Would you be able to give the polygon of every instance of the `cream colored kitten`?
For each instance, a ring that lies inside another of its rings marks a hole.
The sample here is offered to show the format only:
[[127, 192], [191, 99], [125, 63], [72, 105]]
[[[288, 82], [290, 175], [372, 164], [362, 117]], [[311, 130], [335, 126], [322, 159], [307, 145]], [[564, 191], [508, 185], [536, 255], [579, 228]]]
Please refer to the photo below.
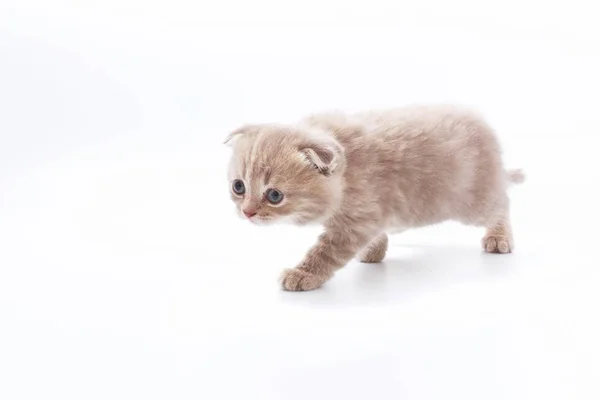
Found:
[[231, 196], [241, 215], [255, 223], [266, 223], [287, 218], [298, 224], [321, 222], [326, 229], [296, 268], [284, 270], [281, 282], [285, 290], [311, 290], [319, 287], [329, 279], [355, 255], [363, 262], [380, 262], [385, 256], [388, 241], [386, 233], [453, 220], [486, 228], [487, 232], [483, 239], [483, 248], [490, 253], [509, 253], [513, 245], [509, 217], [509, 201], [506, 193], [508, 184], [522, 182], [525, 176], [518, 170], [506, 171], [502, 164], [500, 147], [494, 133], [483, 120], [469, 112], [452, 107], [413, 107], [402, 109], [348, 115], [340, 113], [314, 115], [294, 125], [260, 125], [246, 126], [232, 133], [227, 140], [235, 139], [229, 174]]

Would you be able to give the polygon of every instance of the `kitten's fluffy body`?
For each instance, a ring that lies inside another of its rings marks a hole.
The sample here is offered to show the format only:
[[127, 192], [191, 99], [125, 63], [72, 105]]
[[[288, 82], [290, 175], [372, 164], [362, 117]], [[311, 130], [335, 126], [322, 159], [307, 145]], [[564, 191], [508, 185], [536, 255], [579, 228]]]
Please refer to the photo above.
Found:
[[[314, 115], [294, 125], [256, 125], [243, 127], [229, 135], [234, 141], [234, 151], [229, 170], [230, 181], [241, 180], [247, 189], [243, 195], [230, 193], [242, 216], [250, 210], [251, 222], [264, 223], [285, 218], [299, 224], [321, 222], [326, 230], [296, 268], [283, 271], [282, 284], [286, 290], [310, 290], [319, 287], [356, 254], [362, 262], [379, 262], [384, 258], [387, 247], [387, 233], [453, 220], [487, 228], [482, 247], [489, 252], [507, 253], [511, 251], [512, 241], [509, 219], [509, 201], [506, 193], [509, 183], [523, 181], [521, 171], [506, 171], [503, 166], [500, 147], [494, 133], [481, 118], [468, 111], [450, 107], [413, 107], [409, 108], [347, 115], [340, 113]], [[285, 195], [281, 204], [271, 204], [264, 195], [269, 188], [275, 188]]]

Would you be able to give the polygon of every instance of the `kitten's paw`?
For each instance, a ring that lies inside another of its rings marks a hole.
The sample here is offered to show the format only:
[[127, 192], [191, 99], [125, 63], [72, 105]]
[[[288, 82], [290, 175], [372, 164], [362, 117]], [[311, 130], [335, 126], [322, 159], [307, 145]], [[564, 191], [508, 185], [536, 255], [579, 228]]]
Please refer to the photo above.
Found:
[[288, 269], [284, 270], [281, 276], [280, 281], [283, 289], [290, 291], [304, 291], [313, 290], [319, 288], [328, 278], [318, 275], [296, 268], [292, 269]]
[[388, 240], [387, 235], [383, 234], [378, 237], [369, 244], [368, 246], [358, 253], [356, 258], [361, 262], [366, 263], [378, 263], [382, 261], [385, 257], [388, 245]]
[[357, 256], [358, 260], [363, 263], [378, 263], [382, 262], [386, 254], [386, 248], [367, 248], [359, 253]]
[[482, 240], [482, 246], [485, 251], [489, 253], [510, 253], [512, 249], [512, 245], [508, 237], [500, 235], [491, 235], [485, 236]]

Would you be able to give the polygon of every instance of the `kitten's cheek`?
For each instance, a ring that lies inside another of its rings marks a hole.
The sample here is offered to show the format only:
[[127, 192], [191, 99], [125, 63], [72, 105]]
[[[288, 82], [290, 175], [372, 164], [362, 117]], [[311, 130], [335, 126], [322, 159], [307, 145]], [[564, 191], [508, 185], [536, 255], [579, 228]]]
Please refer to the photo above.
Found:
[[296, 225], [298, 220], [296, 216], [297, 215], [291, 214], [279, 217], [276, 218], [276, 222], [279, 224], [290, 225]]

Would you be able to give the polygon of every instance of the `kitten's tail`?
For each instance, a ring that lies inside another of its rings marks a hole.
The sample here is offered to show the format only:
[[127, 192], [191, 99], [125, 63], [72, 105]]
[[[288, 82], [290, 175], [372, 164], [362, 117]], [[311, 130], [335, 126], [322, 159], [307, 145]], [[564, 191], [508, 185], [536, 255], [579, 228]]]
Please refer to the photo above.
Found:
[[524, 173], [521, 169], [509, 169], [511, 170], [506, 170], [506, 175], [509, 182], [513, 184], [520, 184], [524, 182], [526, 177]]

